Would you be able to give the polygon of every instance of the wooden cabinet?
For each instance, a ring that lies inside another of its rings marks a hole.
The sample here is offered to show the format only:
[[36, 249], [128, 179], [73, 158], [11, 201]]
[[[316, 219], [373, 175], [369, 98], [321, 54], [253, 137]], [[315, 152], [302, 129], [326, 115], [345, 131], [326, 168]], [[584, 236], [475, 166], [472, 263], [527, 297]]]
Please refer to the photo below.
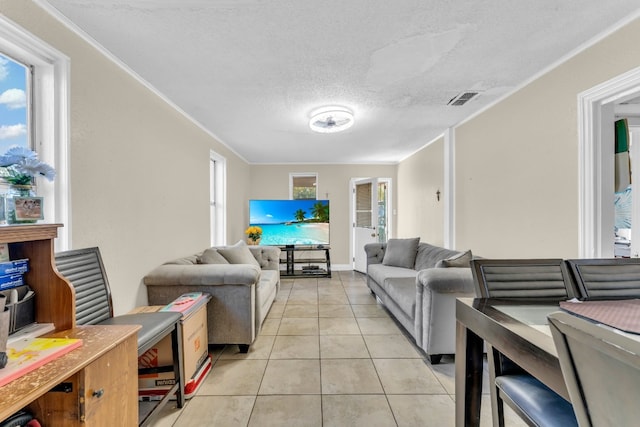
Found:
[[57, 235], [58, 224], [20, 225], [0, 226], [0, 243], [9, 243], [12, 258], [29, 258], [30, 270], [25, 276], [25, 282], [35, 291], [36, 321], [44, 323], [54, 323], [56, 332], [50, 335], [82, 339], [82, 346], [22, 376], [0, 388], [0, 420], [4, 420], [12, 414], [26, 407], [34, 413], [43, 426], [134, 426], [138, 424], [137, 374], [137, 332], [141, 327], [137, 325], [105, 326], [75, 326], [75, 294], [72, 286], [58, 274], [55, 265], [53, 240]]

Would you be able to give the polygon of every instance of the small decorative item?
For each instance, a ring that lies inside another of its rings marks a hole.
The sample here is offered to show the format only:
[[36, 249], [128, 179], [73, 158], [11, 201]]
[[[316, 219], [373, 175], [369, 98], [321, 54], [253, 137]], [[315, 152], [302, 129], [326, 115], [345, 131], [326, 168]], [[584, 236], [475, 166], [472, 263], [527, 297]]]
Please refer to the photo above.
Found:
[[55, 170], [47, 164], [38, 160], [37, 153], [22, 147], [13, 147], [0, 157], [0, 176], [8, 185], [8, 189], [4, 197], [4, 215], [6, 222], [10, 224], [21, 223], [33, 223], [40, 219], [44, 219], [43, 212], [43, 197], [36, 197], [33, 186], [36, 177], [42, 176], [52, 182], [55, 176]]
[[250, 226], [245, 230], [245, 234], [248, 236], [247, 243], [250, 245], [259, 245], [262, 233], [262, 231], [261, 227], [257, 226]]

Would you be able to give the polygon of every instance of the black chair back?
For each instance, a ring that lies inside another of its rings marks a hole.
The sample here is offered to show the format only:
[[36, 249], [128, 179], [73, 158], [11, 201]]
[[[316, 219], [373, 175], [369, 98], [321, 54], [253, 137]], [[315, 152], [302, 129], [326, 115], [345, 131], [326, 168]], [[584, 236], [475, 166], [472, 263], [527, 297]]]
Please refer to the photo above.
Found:
[[640, 258], [612, 258], [610, 259], [575, 259], [566, 261], [576, 284], [581, 299], [617, 299], [640, 298]]
[[640, 405], [636, 402], [640, 389], [640, 342], [622, 334], [611, 328], [599, 326], [592, 322], [564, 312], [557, 312], [549, 315], [549, 324], [558, 353], [564, 379], [580, 426], [626, 426], [637, 425], [640, 415]]
[[575, 288], [563, 259], [475, 259], [471, 261], [471, 265], [477, 297], [487, 298], [530, 299], [547, 299], [564, 300], [575, 296]]
[[71, 283], [75, 290], [76, 297], [76, 324], [81, 325], [97, 324], [114, 316], [110, 290], [99, 248], [94, 247], [57, 253], [54, 257], [58, 271]]

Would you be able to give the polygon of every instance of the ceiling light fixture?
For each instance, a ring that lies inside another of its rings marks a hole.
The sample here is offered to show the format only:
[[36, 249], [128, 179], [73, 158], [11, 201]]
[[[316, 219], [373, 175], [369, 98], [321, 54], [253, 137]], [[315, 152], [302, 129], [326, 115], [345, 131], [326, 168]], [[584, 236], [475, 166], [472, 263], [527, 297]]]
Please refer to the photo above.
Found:
[[309, 124], [311, 130], [321, 133], [333, 133], [343, 131], [351, 127], [354, 123], [354, 116], [352, 111], [344, 107], [332, 106], [323, 107], [312, 112]]

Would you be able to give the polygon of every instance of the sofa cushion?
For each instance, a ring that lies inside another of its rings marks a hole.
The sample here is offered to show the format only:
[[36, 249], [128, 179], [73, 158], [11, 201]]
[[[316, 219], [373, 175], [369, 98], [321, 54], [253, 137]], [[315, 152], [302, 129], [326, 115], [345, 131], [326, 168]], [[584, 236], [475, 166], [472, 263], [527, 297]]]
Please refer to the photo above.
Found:
[[204, 251], [198, 258], [197, 260], [199, 264], [229, 264], [229, 261], [218, 252], [217, 248], [209, 248]]
[[470, 263], [472, 259], [472, 254], [471, 250], [468, 250], [443, 260], [441, 260], [436, 263], [436, 268], [470, 268]]
[[411, 267], [419, 271], [428, 268], [434, 268], [437, 262], [459, 254], [459, 252], [431, 245], [427, 243], [420, 243], [417, 251], [417, 255], [415, 261], [415, 265]]
[[383, 264], [369, 264], [367, 272], [371, 279], [372, 279], [382, 287], [387, 279], [392, 278], [411, 278], [415, 279], [417, 275], [417, 271], [410, 269], [398, 267], [391, 266], [387, 266]]
[[197, 264], [198, 255], [191, 255], [189, 256], [172, 260], [164, 263], [166, 265], [192, 265]]
[[408, 268], [413, 268], [415, 263], [416, 256], [420, 238], [395, 239], [389, 239], [387, 243], [384, 256], [382, 262], [383, 265]]
[[383, 288], [389, 296], [410, 319], [415, 319], [416, 293], [416, 277], [407, 277], [399, 278], [387, 278], [382, 285]]
[[240, 241], [232, 246], [217, 248], [218, 253], [224, 257], [230, 264], [247, 264], [254, 265], [260, 268], [260, 265], [244, 242]]

